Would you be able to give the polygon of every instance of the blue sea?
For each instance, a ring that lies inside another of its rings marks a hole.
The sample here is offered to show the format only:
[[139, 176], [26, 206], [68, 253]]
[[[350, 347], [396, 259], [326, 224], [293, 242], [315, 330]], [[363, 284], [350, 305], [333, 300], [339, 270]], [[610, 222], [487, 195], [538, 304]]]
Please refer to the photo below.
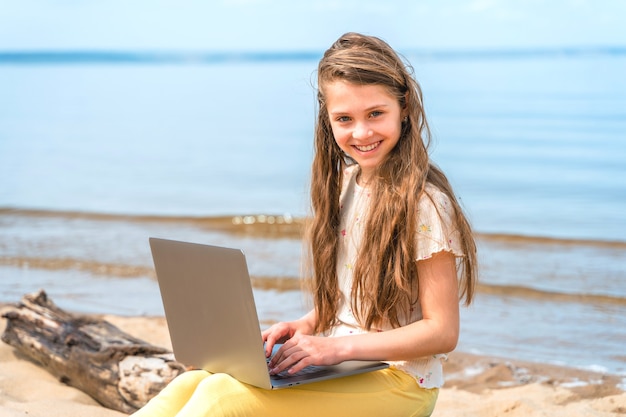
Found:
[[[296, 318], [310, 307], [307, 296], [300, 291], [301, 223], [308, 213], [308, 187], [315, 113], [315, 68], [322, 51], [296, 51], [281, 53], [107, 53], [96, 51], [0, 53], [0, 303], [16, 303], [24, 294], [44, 289], [60, 307], [79, 312], [161, 316], [163, 312], [148, 247], [149, 235], [243, 248], [247, 255], [261, 324]], [[626, 75], [626, 49], [573, 49], [448, 52], [400, 50], [411, 63], [424, 92], [425, 105], [433, 133], [432, 158], [448, 175], [477, 233], [481, 276], [476, 303], [462, 311], [461, 351], [578, 367], [626, 376]]]

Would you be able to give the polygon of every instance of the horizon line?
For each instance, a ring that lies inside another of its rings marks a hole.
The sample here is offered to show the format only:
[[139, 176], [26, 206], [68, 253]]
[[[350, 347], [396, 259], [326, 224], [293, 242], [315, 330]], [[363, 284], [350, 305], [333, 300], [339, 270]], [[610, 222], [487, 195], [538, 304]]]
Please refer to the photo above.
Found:
[[[29, 50], [0, 50], [0, 64], [18, 64], [22, 65], [43, 64], [70, 64], [93, 63], [124, 64], [142, 63], [153, 64], [210, 64], [248, 62], [279, 62], [318, 61], [322, 56], [324, 51], [306, 50], [213, 51], [161, 50], [87, 49], [31, 49]], [[564, 47], [492, 48], [457, 49], [399, 49], [399, 54], [427, 59], [442, 60], [467, 59], [511, 59], [535, 57], [539, 58], [584, 56], [588, 55], [617, 56], [626, 55], [626, 46], [570, 46]]]

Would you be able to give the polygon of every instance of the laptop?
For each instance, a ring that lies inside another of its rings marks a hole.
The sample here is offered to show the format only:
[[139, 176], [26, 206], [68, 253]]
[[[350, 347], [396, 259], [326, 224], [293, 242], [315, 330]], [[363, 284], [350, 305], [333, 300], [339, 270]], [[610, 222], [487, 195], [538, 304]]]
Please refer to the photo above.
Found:
[[278, 375], [270, 375], [266, 358], [245, 255], [242, 250], [151, 237], [149, 240], [174, 354], [178, 362], [214, 373], [226, 373], [242, 382], [266, 389], [277, 389], [388, 368], [387, 363], [364, 361], [347, 361], [337, 365], [309, 367], [294, 375], [288, 375], [284, 372]]

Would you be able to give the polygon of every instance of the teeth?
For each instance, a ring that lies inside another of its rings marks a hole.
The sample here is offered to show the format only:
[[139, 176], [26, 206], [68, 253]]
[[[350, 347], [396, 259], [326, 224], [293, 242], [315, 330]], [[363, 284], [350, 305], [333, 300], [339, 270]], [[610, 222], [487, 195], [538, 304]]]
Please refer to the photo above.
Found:
[[377, 142], [366, 146], [361, 146], [355, 145], [356, 148], [360, 151], [365, 152], [370, 151], [378, 147], [380, 143], [381, 142]]

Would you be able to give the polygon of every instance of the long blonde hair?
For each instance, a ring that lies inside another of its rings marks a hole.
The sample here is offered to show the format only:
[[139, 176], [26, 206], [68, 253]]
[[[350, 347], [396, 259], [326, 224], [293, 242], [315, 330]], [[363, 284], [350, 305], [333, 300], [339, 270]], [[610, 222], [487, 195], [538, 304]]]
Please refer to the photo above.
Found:
[[460, 234], [464, 256], [458, 265], [460, 296], [468, 305], [472, 301], [477, 273], [475, 244], [470, 226], [444, 173], [430, 162], [428, 151], [430, 133], [424, 111], [420, 86], [412, 76], [412, 68], [401, 59], [387, 43], [378, 38], [349, 32], [339, 38], [325, 53], [318, 66], [318, 112], [315, 130], [311, 185], [312, 218], [307, 229], [307, 236], [312, 265], [311, 284], [314, 305], [318, 316], [317, 332], [327, 330], [335, 323], [340, 296], [337, 274], [337, 258], [341, 223], [339, 202], [344, 167], [353, 163], [340, 149], [334, 139], [325, 102], [324, 87], [334, 81], [341, 80], [358, 85], [380, 85], [397, 98], [401, 108], [408, 110], [397, 145], [377, 168], [374, 181], [370, 181], [372, 204], [367, 218], [364, 235], [355, 267], [351, 300], [361, 324], [367, 329], [386, 320], [396, 328], [411, 304], [416, 303], [417, 273], [417, 207], [428, 181], [448, 196], [454, 208], [454, 222]]

